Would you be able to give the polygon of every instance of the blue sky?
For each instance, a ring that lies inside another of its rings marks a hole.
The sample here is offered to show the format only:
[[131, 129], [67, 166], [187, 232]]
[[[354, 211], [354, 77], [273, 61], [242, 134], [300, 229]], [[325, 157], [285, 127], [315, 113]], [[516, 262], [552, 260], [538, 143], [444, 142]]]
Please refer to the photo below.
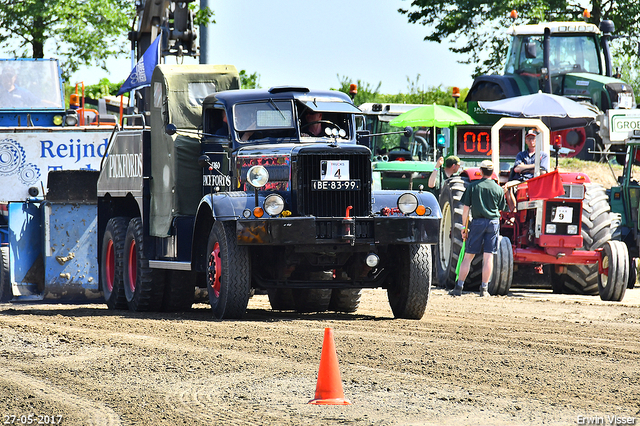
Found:
[[[410, 0], [325, 0], [314, 2], [299, 0], [272, 0], [266, 1], [250, 0], [211, 1], [216, 23], [211, 34], [214, 45], [211, 63], [231, 64], [250, 73], [257, 72], [260, 76], [260, 85], [264, 88], [282, 85], [299, 85], [317, 89], [338, 88], [340, 80], [337, 75], [349, 77], [352, 81], [359, 79], [375, 87], [381, 82], [381, 93], [393, 94], [408, 91], [407, 77], [413, 82], [420, 73], [420, 85], [426, 88], [440, 85], [470, 87], [474, 66], [456, 63], [464, 57], [449, 52], [447, 41], [441, 44], [422, 41], [428, 30], [424, 26], [408, 23], [406, 16], [398, 13], [396, 9], [409, 7]], [[87, 84], [96, 84], [100, 78], [107, 77], [112, 82], [126, 79], [131, 68], [131, 60], [129, 56], [108, 62], [110, 73], [95, 68], [83, 69], [72, 76], [72, 83], [83, 81]], [[175, 58], [168, 58], [166, 63], [175, 63]]]

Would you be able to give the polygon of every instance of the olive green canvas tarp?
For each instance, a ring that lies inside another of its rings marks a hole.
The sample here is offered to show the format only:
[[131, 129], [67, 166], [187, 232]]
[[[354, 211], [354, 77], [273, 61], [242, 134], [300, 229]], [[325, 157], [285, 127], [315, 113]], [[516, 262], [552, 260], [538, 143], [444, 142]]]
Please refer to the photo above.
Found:
[[202, 194], [202, 169], [196, 164], [201, 151], [198, 136], [168, 135], [164, 132], [166, 124], [172, 123], [180, 130], [198, 130], [202, 123], [202, 100], [208, 95], [220, 91], [240, 88], [237, 69], [231, 65], [171, 65], [161, 64], [154, 69], [150, 90], [151, 96], [150, 108], [151, 144], [151, 180], [150, 235], [160, 237], [170, 236], [170, 229], [174, 216], [194, 215]]

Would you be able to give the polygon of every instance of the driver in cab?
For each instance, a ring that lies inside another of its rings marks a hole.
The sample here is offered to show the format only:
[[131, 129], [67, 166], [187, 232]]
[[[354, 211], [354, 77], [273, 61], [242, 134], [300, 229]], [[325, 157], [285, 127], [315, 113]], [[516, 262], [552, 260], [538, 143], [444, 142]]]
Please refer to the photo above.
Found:
[[301, 128], [302, 137], [303, 136], [320, 137], [325, 136], [323, 123], [322, 122], [323, 115], [322, 112], [316, 112], [308, 109], [304, 116], [304, 122]]

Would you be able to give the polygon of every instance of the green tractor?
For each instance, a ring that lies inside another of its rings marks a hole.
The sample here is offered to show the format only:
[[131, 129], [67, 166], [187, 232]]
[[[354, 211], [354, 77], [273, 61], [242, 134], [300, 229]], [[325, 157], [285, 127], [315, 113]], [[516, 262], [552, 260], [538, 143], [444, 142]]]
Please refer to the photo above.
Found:
[[630, 259], [629, 278], [627, 288], [634, 288], [637, 280], [638, 259], [640, 258], [640, 219], [639, 215], [640, 203], [640, 130], [635, 130], [630, 138], [626, 140], [625, 164], [622, 176], [618, 177], [619, 186], [612, 187], [609, 193], [609, 200], [612, 212], [619, 214], [620, 220], [614, 238], [622, 240], [627, 246]]
[[366, 103], [359, 106], [364, 115], [365, 127], [371, 134], [369, 144], [372, 154], [373, 184], [375, 189], [419, 189], [421, 184], [426, 190], [429, 177], [439, 156], [446, 156], [446, 142], [448, 138], [448, 129], [437, 129], [440, 133], [435, 136], [436, 143], [434, 144], [434, 128], [416, 128], [413, 134], [408, 137], [399, 132], [397, 127], [390, 126], [389, 122], [401, 114], [425, 105], [418, 104], [380, 103]]
[[640, 119], [632, 87], [614, 75], [609, 45], [614, 29], [613, 21], [605, 20], [598, 26], [583, 22], [554, 22], [531, 25], [511, 26], [508, 30], [511, 40], [503, 75], [483, 75], [476, 78], [466, 98], [469, 114], [481, 123], [494, 123], [497, 118], [488, 114], [478, 106], [478, 101], [489, 101], [531, 94], [541, 91], [567, 97], [590, 106], [599, 116], [600, 127], [594, 124], [586, 128], [577, 125], [565, 117], [561, 126], [555, 125], [551, 137], [552, 142], [573, 150], [570, 155], [583, 159], [593, 159], [593, 152], [614, 152], [622, 160], [624, 149], [624, 141], [628, 136], [627, 128]]

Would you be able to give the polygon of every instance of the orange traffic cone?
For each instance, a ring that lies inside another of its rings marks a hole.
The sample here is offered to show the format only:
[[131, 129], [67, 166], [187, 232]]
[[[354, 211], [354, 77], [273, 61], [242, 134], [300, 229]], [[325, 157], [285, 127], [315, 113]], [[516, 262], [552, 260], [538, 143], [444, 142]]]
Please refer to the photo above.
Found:
[[309, 401], [309, 404], [322, 405], [351, 405], [351, 402], [345, 399], [342, 386], [332, 328], [325, 328], [324, 338], [322, 350], [315, 396], [313, 400]]

